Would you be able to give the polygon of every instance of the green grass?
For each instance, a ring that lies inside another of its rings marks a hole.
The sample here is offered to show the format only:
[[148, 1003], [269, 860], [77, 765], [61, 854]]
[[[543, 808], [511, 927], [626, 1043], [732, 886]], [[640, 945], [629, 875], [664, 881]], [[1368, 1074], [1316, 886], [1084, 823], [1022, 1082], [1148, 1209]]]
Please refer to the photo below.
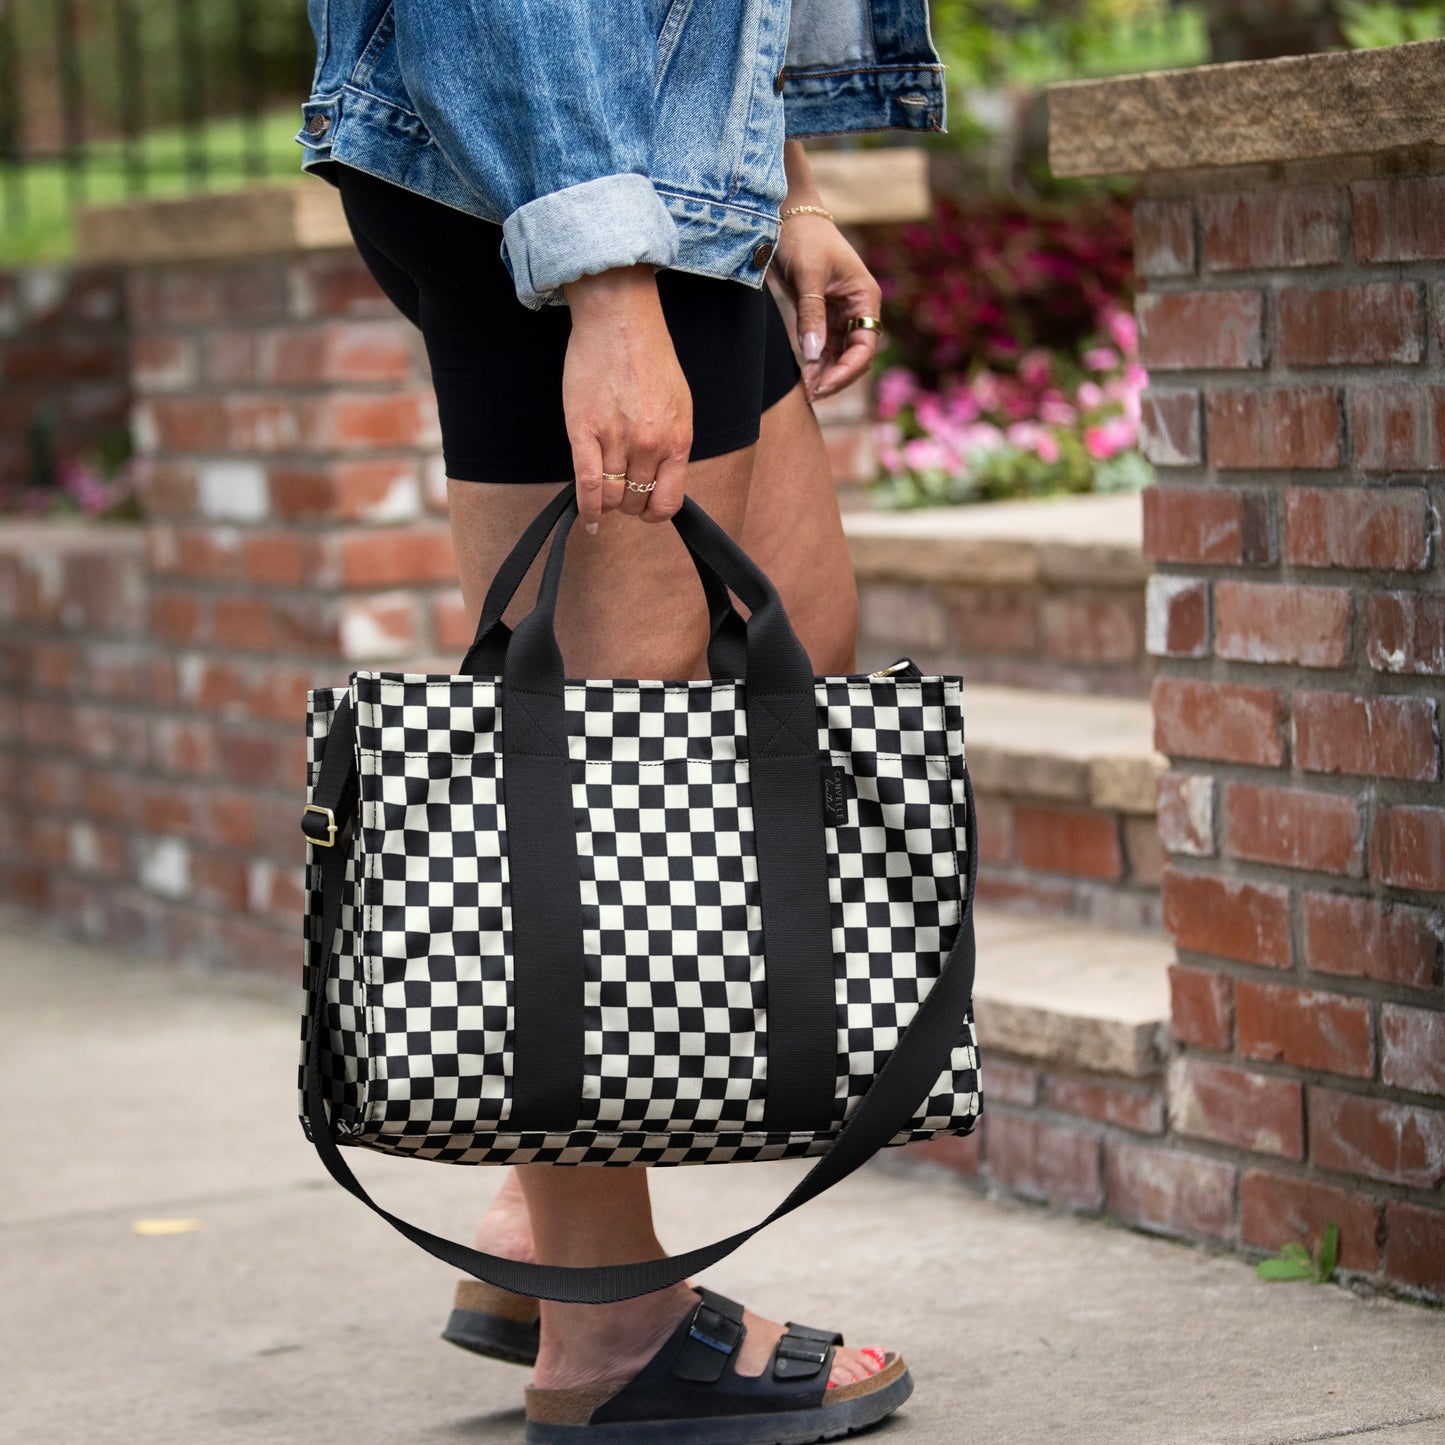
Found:
[[[247, 174], [242, 168], [247, 140], [243, 123], [236, 119], [208, 120], [199, 132], [181, 125], [151, 129], [138, 138], [136, 149], [146, 170], [142, 191], [129, 193], [120, 142], [92, 141], [84, 181], [85, 203], [114, 203], [131, 199], [234, 190], [250, 185], [301, 179], [302, 147], [293, 139], [302, 122], [300, 102], [295, 105], [275, 108], [262, 114], [257, 147], [265, 168], [263, 174]], [[0, 267], [75, 258], [74, 212], [64, 165], [46, 161], [0, 170]], [[204, 147], [208, 170], [204, 184], [198, 184], [186, 170], [189, 146]], [[3, 200], [7, 184], [20, 190], [24, 202], [23, 219], [6, 218]]]

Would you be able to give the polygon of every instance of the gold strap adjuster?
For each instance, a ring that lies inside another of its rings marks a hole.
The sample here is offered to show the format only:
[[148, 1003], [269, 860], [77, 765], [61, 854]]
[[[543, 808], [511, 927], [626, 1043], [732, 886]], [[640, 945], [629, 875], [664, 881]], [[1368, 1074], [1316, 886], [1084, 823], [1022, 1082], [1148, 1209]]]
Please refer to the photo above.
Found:
[[[336, 844], [337, 824], [334, 812], [331, 808], [307, 803], [303, 809], [303, 833], [315, 846], [331, 847]], [[325, 817], [328, 827], [328, 836], [324, 839], [316, 837], [304, 828], [304, 818], [306, 813], [319, 813]]]

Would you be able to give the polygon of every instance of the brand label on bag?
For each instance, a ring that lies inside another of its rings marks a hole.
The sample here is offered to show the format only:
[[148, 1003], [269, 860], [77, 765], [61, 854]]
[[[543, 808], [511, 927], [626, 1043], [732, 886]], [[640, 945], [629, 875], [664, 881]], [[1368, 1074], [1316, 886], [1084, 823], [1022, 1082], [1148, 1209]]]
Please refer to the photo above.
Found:
[[828, 826], [839, 827], [846, 826], [848, 798], [846, 770], [841, 767], [824, 765], [821, 773], [824, 815]]

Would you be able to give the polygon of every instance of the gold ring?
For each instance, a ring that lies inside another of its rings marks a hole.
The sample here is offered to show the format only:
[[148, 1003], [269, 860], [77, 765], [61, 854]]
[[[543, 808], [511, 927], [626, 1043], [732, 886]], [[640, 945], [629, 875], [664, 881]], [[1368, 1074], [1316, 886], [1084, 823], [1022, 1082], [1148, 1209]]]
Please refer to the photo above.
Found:
[[880, 318], [868, 316], [857, 316], [849, 319], [845, 330], [849, 332], [855, 329], [866, 329], [880, 331], [884, 329]]
[[655, 487], [656, 483], [655, 478], [644, 485], [628, 480], [626, 484], [628, 490], [640, 493], [650, 493]]
[[799, 299], [810, 298], [827, 300], [827, 296], [820, 293], [799, 293]]
[[604, 471], [601, 475], [604, 480], [627, 480], [626, 473], [608, 473]]

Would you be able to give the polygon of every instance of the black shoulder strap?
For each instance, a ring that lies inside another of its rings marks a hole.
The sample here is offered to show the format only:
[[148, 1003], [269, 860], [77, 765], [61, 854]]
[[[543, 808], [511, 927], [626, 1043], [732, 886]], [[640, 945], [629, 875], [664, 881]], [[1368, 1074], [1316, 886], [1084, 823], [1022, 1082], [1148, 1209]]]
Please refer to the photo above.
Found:
[[[349, 698], [333, 721], [311, 806], [323, 811], [306, 815], [319, 822], [328, 808], [336, 819], [335, 845], [321, 847], [322, 940], [314, 947], [311, 980], [313, 995], [305, 1069], [305, 1099], [312, 1142], [329, 1173], [344, 1188], [420, 1247], [462, 1272], [518, 1294], [577, 1303], [604, 1303], [652, 1292], [681, 1281], [721, 1260], [766, 1226], [814, 1198], [858, 1168], [904, 1129], [949, 1061], [972, 998], [975, 964], [973, 904], [977, 872], [977, 838], [971, 782], [965, 767], [967, 884], [959, 932], [940, 972], [873, 1083], [826, 1153], [764, 1220], [723, 1240], [663, 1259], [611, 1266], [569, 1267], [525, 1263], [491, 1255], [432, 1234], [378, 1206], [355, 1177], [338, 1147], [324, 1094], [321, 1063], [327, 1035], [326, 985], [333, 959], [355, 797], [355, 726]], [[308, 837], [320, 844], [324, 835], [308, 829]]]

